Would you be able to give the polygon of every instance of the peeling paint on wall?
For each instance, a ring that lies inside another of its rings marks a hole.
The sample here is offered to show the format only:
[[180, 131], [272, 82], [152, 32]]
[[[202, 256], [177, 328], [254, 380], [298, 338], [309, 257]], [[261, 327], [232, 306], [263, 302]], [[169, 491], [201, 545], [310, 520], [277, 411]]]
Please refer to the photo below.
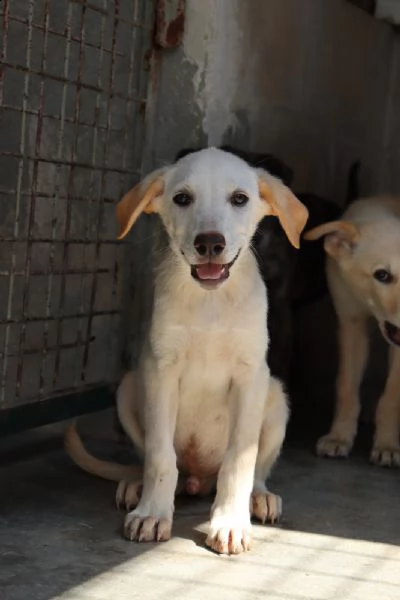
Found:
[[194, 88], [194, 98], [203, 116], [202, 121], [203, 130], [209, 145], [218, 145], [222, 144], [227, 130], [234, 131], [238, 124], [233, 107], [241, 61], [240, 50], [240, 42], [242, 34], [238, 17], [238, 0], [231, 0], [228, 11], [225, 3], [218, 0], [206, 0], [201, 3], [189, 3], [187, 11], [187, 29], [183, 46], [186, 60], [197, 67], [196, 74], [193, 80]]

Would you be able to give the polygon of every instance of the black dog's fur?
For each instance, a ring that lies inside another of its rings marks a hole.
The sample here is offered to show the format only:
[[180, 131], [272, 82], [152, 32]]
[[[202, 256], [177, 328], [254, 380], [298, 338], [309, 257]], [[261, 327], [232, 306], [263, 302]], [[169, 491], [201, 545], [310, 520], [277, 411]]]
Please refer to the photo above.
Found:
[[[252, 246], [258, 262], [260, 272], [267, 287], [269, 304], [268, 323], [270, 342], [267, 360], [272, 374], [284, 381], [288, 387], [290, 383], [294, 328], [293, 325], [294, 311], [301, 306], [317, 300], [327, 293], [327, 284], [325, 274], [325, 254], [322, 243], [309, 243], [302, 241], [300, 250], [293, 249], [278, 221], [275, 217], [265, 217], [260, 223], [253, 239]], [[293, 170], [273, 154], [248, 152], [229, 146], [222, 146], [221, 149], [238, 156], [253, 166], [261, 167], [279, 178], [290, 188], [293, 180]], [[309, 217], [304, 232], [321, 224], [338, 218], [344, 210], [330, 201], [310, 193], [295, 193], [309, 211]], [[358, 162], [350, 168], [346, 205], [358, 196], [357, 180]], [[182, 150], [177, 154], [176, 160], [197, 150], [191, 148]]]

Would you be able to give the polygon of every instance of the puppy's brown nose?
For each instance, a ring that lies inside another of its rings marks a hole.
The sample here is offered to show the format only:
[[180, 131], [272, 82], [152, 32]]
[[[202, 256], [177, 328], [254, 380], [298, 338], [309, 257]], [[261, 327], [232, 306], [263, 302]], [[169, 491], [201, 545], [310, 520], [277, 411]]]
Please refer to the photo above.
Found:
[[223, 235], [217, 232], [205, 232], [197, 235], [194, 241], [194, 246], [198, 254], [202, 257], [214, 257], [218, 256], [223, 252], [226, 245], [225, 239]]

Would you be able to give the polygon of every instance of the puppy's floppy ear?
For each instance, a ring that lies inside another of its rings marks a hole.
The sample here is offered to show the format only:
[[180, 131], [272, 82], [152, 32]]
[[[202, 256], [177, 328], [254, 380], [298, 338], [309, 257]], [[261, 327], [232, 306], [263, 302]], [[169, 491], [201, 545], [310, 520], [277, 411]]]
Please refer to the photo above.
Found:
[[300, 235], [306, 224], [308, 217], [308, 211], [304, 205], [300, 202], [287, 186], [284, 185], [278, 178], [274, 177], [261, 169], [257, 169], [258, 179], [259, 194], [265, 205], [265, 214], [277, 216], [289, 240], [294, 247], [299, 248], [300, 244]]
[[359, 234], [359, 233], [355, 225], [346, 221], [333, 221], [318, 226], [304, 234], [304, 239], [313, 241], [324, 237], [324, 247], [326, 252], [333, 257], [336, 257], [346, 252], [350, 252], [356, 244]]
[[142, 212], [149, 214], [157, 211], [154, 200], [163, 194], [164, 188], [164, 175], [167, 169], [164, 167], [153, 172], [147, 176], [144, 180], [133, 187], [120, 201], [116, 207], [117, 218], [120, 228], [118, 239], [124, 238], [128, 233]]

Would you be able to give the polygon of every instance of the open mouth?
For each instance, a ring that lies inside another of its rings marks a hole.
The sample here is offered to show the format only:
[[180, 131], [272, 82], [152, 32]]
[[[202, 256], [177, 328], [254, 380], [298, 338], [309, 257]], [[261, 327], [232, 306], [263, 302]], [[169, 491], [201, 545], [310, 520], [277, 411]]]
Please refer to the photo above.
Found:
[[400, 346], [400, 328], [385, 320], [384, 325], [384, 329], [385, 335], [388, 340], [395, 345]]
[[208, 289], [216, 288], [217, 286], [228, 278], [230, 274], [230, 269], [236, 261], [239, 255], [240, 250], [230, 263], [224, 264], [211, 262], [194, 265], [191, 265], [191, 276], [204, 287]]

